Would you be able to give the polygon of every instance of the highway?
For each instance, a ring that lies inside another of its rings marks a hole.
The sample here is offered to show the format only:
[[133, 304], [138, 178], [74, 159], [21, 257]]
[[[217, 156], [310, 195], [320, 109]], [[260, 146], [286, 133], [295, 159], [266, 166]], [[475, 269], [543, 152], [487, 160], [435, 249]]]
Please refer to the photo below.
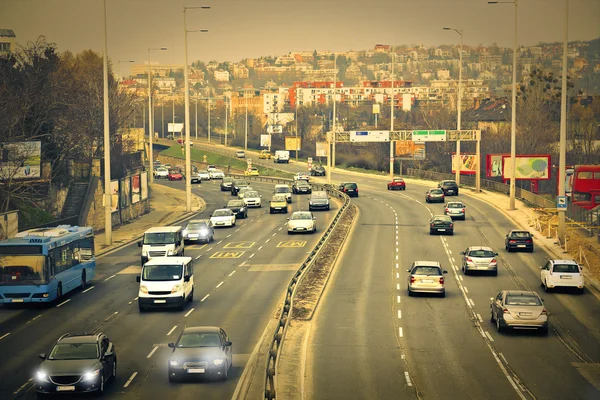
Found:
[[[0, 343], [0, 398], [31, 398], [36, 396], [31, 379], [40, 361], [37, 355], [46, 352], [58, 337], [67, 332], [105, 332], [116, 345], [118, 365], [117, 379], [106, 387], [106, 397], [121, 396], [128, 398], [231, 398], [250, 354], [262, 335], [269, 319], [277, 308], [290, 278], [331, 221], [339, 205], [332, 201], [332, 211], [316, 212], [318, 231], [316, 235], [288, 235], [285, 226], [286, 214], [269, 215], [268, 204], [274, 184], [253, 183], [267, 206], [249, 211], [249, 218], [240, 220], [234, 228], [215, 229], [215, 241], [209, 244], [187, 246], [185, 255], [195, 258], [195, 300], [182, 311], [156, 311], [140, 314], [137, 305], [138, 284], [135, 279], [140, 270], [140, 251], [135, 243], [97, 259], [97, 276], [84, 291], [77, 291], [47, 309], [37, 307], [28, 309], [2, 324], [2, 332], [11, 332]], [[214, 325], [223, 327], [233, 342], [234, 364], [228, 381], [191, 384], [184, 383], [170, 384], [167, 378], [168, 343], [174, 341], [184, 326]], [[219, 190], [218, 181], [194, 185], [194, 192], [207, 202], [206, 210], [198, 217], [206, 218], [214, 209], [222, 207], [233, 196]], [[307, 196], [295, 195], [290, 209], [306, 208]], [[184, 182], [160, 182], [183, 190]]]

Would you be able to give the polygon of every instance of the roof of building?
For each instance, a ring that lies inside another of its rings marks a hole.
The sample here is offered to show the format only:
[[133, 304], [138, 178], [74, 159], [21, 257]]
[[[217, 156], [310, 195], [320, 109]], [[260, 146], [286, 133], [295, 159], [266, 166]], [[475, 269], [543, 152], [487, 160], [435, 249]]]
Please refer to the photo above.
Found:
[[12, 29], [0, 29], [0, 37], [17, 37]]

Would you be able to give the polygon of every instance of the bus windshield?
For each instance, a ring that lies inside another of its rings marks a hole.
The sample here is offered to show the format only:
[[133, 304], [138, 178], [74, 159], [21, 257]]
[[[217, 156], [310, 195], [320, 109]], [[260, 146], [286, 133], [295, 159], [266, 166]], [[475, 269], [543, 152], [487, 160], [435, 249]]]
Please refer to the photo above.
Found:
[[45, 256], [41, 255], [2, 255], [0, 258], [0, 285], [26, 285], [34, 284], [38, 285], [47, 283], [47, 274], [44, 273], [45, 261]]

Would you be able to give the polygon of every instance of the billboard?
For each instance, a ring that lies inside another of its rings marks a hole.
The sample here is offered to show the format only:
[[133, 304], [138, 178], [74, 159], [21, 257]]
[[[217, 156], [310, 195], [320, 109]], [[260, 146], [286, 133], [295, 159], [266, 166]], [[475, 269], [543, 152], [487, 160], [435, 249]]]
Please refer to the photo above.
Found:
[[510, 154], [486, 154], [486, 177], [502, 177], [503, 175], [502, 161], [503, 157]]
[[271, 145], [271, 135], [263, 134], [261, 134], [260, 141], [260, 146], [263, 147], [270, 147]]
[[271, 134], [278, 133], [280, 134], [283, 133], [283, 126], [279, 124], [275, 124], [277, 125], [269, 125], [267, 128], [267, 132]]
[[[548, 153], [544, 155], [516, 155], [516, 163], [515, 180], [546, 180], [550, 179], [551, 157]], [[510, 156], [503, 156], [503, 179], [509, 179], [512, 174]]]
[[285, 150], [290, 150], [297, 151], [301, 150], [301, 137], [286, 137], [285, 140]]
[[32, 141], [30, 142], [0, 142], [0, 180], [19, 179], [40, 178], [41, 148], [41, 141]]
[[[460, 174], [476, 174], [477, 160], [476, 155], [468, 154], [462, 154], [461, 152], [460, 157], [461, 161]], [[456, 154], [452, 154], [452, 173], [456, 173]]]
[[141, 188], [140, 181], [140, 175], [134, 175], [132, 176], [131, 177], [131, 186], [132, 200], [132, 204], [138, 203], [140, 200], [140, 192]]
[[412, 141], [395, 141], [395, 153], [396, 159], [417, 160], [425, 160], [425, 143], [416, 143]]
[[389, 142], [389, 131], [350, 131], [350, 142]]
[[110, 185], [111, 189], [111, 194], [110, 192], [111, 198], [111, 212], [115, 212], [118, 211], [119, 207], [119, 181], [117, 180], [112, 180]]
[[140, 176], [141, 184], [141, 200], [146, 200], [148, 197], [148, 176], [147, 172], [142, 172]]
[[317, 142], [316, 145], [316, 157], [327, 157], [328, 153], [327, 155], [328, 143], [326, 142]]

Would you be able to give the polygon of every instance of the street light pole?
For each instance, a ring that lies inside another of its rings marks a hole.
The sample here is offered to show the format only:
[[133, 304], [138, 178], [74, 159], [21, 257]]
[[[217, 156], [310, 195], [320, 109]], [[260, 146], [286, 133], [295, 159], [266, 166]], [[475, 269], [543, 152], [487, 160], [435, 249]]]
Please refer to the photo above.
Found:
[[[295, 142], [297, 145], [298, 131], [298, 104], [296, 101], [295, 112]], [[296, 150], [296, 152], [295, 157], [297, 163], [298, 161], [298, 150]]]
[[150, 169], [149, 180], [150, 184], [154, 183], [153, 169], [154, 171], [153, 148], [153, 136], [154, 130], [153, 126], [152, 103], [152, 88], [151, 79], [150, 56], [150, 51], [163, 51], [168, 49], [165, 46], [160, 48], [148, 48], [148, 62], [147, 67], [148, 89], [148, 100], [149, 108], [148, 112], [149, 118], [149, 158], [149, 171]]
[[161, 101], [161, 134], [163, 139], [165, 138], [164, 131], [164, 103], [165, 102]]
[[336, 99], [337, 91], [337, 55], [338, 54], [334, 53], [334, 82], [333, 87], [334, 85], [333, 91], [334, 89], [333, 96], [333, 135], [332, 139], [333, 145], [332, 151], [331, 164], [330, 169], [335, 169], [335, 164], [336, 164], [335, 160], [336, 146], [336, 107], [337, 97]]
[[247, 151], [248, 135], [248, 106], [247, 101], [246, 92], [244, 93], [245, 103], [245, 147], [244, 145], [245, 151]]
[[112, 198], [111, 187], [110, 149], [109, 124], [109, 103], [108, 80], [108, 66], [107, 43], [107, 9], [106, 0], [104, 0], [104, 43], [103, 66], [103, 82], [104, 124], [104, 140], [103, 144], [104, 148], [104, 191], [105, 199], [104, 204], [105, 246], [112, 246], [112, 211], [111, 202]]
[[224, 97], [225, 101], [225, 141], [224, 145], [227, 146], [228, 132], [228, 111], [227, 96]]
[[[457, 111], [457, 123], [458, 139], [456, 144], [455, 167], [455, 180], [458, 186], [460, 183], [460, 174], [462, 165], [461, 156], [461, 147], [460, 132], [461, 128], [462, 100], [462, 72], [463, 40], [463, 29], [447, 28], [442, 28], [445, 30], [452, 30], [459, 34], [461, 42], [460, 46], [459, 63], [459, 77], [458, 88]], [[476, 161], [479, 163], [479, 160]]]
[[211, 101], [210, 94], [209, 93], [209, 97], [207, 99], [208, 117], [208, 143], [212, 142], [211, 141], [211, 116], [210, 118], [211, 112], [211, 106], [210, 99]]
[[[394, 131], [394, 70], [395, 56], [395, 52], [392, 47], [391, 77], [391, 84], [390, 117], [391, 121], [390, 126], [390, 132]], [[395, 154], [394, 149], [394, 141], [390, 140], [390, 153], [389, 168], [389, 172], [390, 180], [393, 179], [394, 169], [394, 158]], [[402, 172], [400, 170], [400, 175]]]
[[197, 141], [198, 137], [198, 99], [196, 96], [195, 101], [195, 138]]
[[[568, 41], [568, 22], [569, 0], [565, 0], [564, 25], [563, 54], [562, 74], [561, 93], [561, 109], [560, 132], [559, 165], [559, 196], [565, 196], [566, 157], [567, 116], [567, 63]], [[558, 208], [558, 236], [560, 243], [565, 243], [566, 229], [566, 209]]]

